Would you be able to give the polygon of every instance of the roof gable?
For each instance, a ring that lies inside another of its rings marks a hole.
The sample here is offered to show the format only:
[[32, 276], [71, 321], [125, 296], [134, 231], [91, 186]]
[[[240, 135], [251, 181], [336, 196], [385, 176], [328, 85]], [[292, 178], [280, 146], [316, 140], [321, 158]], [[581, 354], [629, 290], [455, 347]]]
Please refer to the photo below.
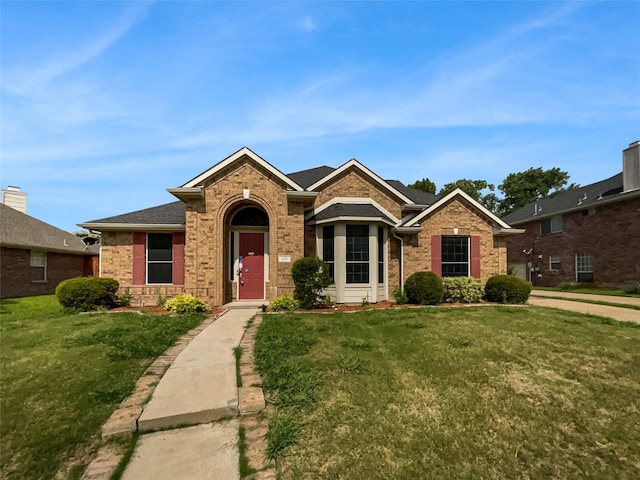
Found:
[[309, 186], [307, 190], [315, 190], [337, 177], [351, 168], [358, 170], [366, 176], [370, 178], [373, 182], [394, 195], [409, 205], [414, 203], [411, 199], [370, 170], [355, 159], [352, 159]]
[[301, 186], [306, 189], [311, 185], [317, 182], [334, 171], [335, 168], [327, 166], [321, 166], [287, 174], [287, 176]]
[[14, 209], [0, 203], [0, 244], [5, 246], [77, 254], [94, 254], [94, 252], [87, 251], [87, 247], [79, 237]]
[[248, 148], [244, 147], [221, 161], [212, 167], [181, 186], [180, 188], [187, 189], [198, 187], [206, 180], [235, 162], [240, 160], [244, 157], [247, 157], [284, 182], [291, 190], [300, 191], [304, 190], [300, 185]]
[[147, 229], [152, 226], [156, 229], [175, 229], [184, 228], [186, 221], [186, 204], [180, 201], [170, 203], [132, 212], [82, 223], [78, 225], [84, 228], [96, 230], [123, 229], [130, 230], [134, 230], [138, 227], [144, 227]]

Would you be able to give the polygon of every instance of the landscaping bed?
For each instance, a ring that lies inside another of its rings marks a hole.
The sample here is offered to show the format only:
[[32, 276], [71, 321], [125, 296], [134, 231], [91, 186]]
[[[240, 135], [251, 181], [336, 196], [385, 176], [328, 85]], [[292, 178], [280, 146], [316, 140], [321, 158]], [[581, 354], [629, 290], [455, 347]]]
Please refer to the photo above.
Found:
[[582, 478], [605, 479], [637, 478], [640, 471], [640, 372], [640, 327], [591, 316], [536, 307], [489, 306], [464, 308], [420, 308], [327, 315], [305, 314], [267, 315], [258, 332], [255, 352], [268, 402], [275, 407], [270, 419], [268, 454], [276, 459], [281, 478], [401, 479], [480, 478]]

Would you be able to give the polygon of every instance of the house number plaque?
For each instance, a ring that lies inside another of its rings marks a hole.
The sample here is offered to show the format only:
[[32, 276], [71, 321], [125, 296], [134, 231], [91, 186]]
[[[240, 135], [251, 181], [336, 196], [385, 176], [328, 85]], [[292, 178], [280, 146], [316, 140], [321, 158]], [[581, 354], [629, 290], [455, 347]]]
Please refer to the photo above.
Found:
[[291, 256], [289, 255], [279, 255], [278, 257], [278, 261], [283, 263], [287, 263], [291, 262]]

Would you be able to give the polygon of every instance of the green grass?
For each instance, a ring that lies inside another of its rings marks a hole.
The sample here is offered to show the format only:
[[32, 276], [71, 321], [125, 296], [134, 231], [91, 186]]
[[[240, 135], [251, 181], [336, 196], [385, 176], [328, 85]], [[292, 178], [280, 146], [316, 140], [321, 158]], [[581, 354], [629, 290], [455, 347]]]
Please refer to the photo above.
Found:
[[247, 454], [248, 447], [246, 440], [246, 429], [242, 424], [239, 428], [237, 445], [239, 454], [239, 473], [241, 480], [252, 474], [257, 471], [251, 467]]
[[1, 337], [0, 368], [2, 448], [0, 452], [2, 479], [49, 479], [71, 462], [75, 465], [67, 475], [71, 478], [79, 478], [88, 458], [98, 445], [101, 426], [120, 402], [130, 394], [138, 378], [152, 361], [174, 343], [178, 337], [201, 322], [204, 315], [172, 316], [157, 316], [128, 313], [109, 314], [105, 313], [77, 314], [66, 312], [59, 306], [54, 296], [3, 300], [0, 304], [0, 329]]
[[265, 318], [257, 334], [255, 354], [268, 399], [276, 408], [270, 423], [268, 455], [275, 458], [281, 478], [373, 479], [509, 478], [514, 479], [545, 478], [612, 479], [639, 478], [640, 464], [640, 330], [636, 325], [546, 308], [497, 306], [493, 307], [407, 309], [327, 315], [313, 314], [270, 315]]

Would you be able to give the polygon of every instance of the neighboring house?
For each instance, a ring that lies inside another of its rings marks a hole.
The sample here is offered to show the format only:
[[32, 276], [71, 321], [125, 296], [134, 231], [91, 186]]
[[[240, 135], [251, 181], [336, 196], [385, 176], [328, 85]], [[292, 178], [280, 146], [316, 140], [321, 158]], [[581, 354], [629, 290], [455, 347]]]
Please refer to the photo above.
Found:
[[205, 299], [213, 306], [236, 300], [268, 300], [295, 292], [290, 272], [293, 261], [305, 256], [318, 256], [330, 265], [334, 283], [326, 292], [337, 303], [375, 302], [392, 298], [392, 291], [414, 272], [430, 270], [440, 275], [465, 275], [484, 280], [495, 274], [506, 272], [506, 236], [517, 232], [459, 189], [443, 198], [405, 187], [400, 181], [385, 181], [356, 160], [351, 160], [337, 168], [323, 166], [286, 175], [245, 147], [179, 187], [166, 189], [181, 201], [81, 224], [84, 228], [102, 232], [101, 275], [114, 278], [133, 294], [136, 302], [153, 303], [159, 298], [187, 292]]
[[36, 219], [16, 209], [26, 210], [26, 203], [12, 201], [19, 197], [16, 187], [10, 187], [9, 191], [3, 191], [3, 202], [11, 197], [11, 203], [15, 208], [0, 203], [0, 298], [8, 298], [52, 294], [59, 283], [64, 280], [78, 276], [98, 274], [98, 247], [87, 247], [79, 237]]
[[508, 238], [508, 260], [520, 277], [530, 280], [536, 286], [555, 286], [562, 281], [594, 282], [600, 284], [622, 284], [640, 281], [640, 141], [636, 141], [623, 151], [623, 172], [605, 180], [582, 187], [563, 191], [532, 203], [504, 218], [509, 224], [526, 230], [525, 234]]

